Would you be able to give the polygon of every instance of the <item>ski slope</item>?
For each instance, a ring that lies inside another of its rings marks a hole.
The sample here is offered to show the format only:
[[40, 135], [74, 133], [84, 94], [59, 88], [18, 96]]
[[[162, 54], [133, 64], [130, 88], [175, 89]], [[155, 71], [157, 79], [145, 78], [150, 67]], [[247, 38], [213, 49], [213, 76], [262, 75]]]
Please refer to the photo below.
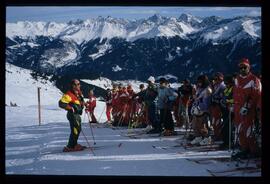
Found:
[[[43, 94], [46, 98], [41, 101], [41, 126], [38, 125], [37, 100], [34, 97], [36, 85], [32, 85], [26, 86], [26, 81], [31, 79], [26, 71], [20, 71], [21, 76], [20, 81], [12, 86], [10, 81], [16, 81], [16, 70], [9, 69], [13, 75], [6, 75], [6, 85], [7, 91], [13, 89], [12, 93], [7, 94], [6, 100], [11, 99], [18, 104], [22, 101], [24, 105], [15, 107], [7, 106], [5, 108], [6, 113], [5, 130], [5, 174], [10, 175], [79, 175], [96, 176], [100, 175], [113, 176], [211, 176], [208, 170], [226, 169], [235, 168], [235, 162], [225, 162], [217, 161], [218, 157], [227, 158], [231, 155], [227, 150], [221, 151], [210, 151], [204, 152], [194, 149], [186, 149], [179, 144], [184, 140], [182, 135], [167, 137], [162, 137], [142, 135], [141, 137], [126, 136], [140, 129], [114, 129], [102, 127], [102, 123], [98, 125], [93, 125], [93, 129], [96, 145], [93, 145], [93, 139], [85, 112], [82, 116], [82, 130], [78, 142], [83, 145], [88, 145], [84, 135], [94, 148], [93, 152], [89, 149], [79, 152], [62, 153], [62, 149], [67, 143], [70, 132], [69, 124], [66, 118], [66, 112], [58, 107], [57, 103], [60, 97], [59, 92], [52, 84], [48, 90], [44, 90]], [[104, 111], [105, 103], [98, 101], [95, 111], [97, 119], [101, 122], [106, 122], [106, 117]], [[232, 176], [261, 176], [261, 172], [250, 173], [239, 171], [231, 173]], [[20, 97], [21, 89], [24, 93], [29, 94], [29, 97]], [[202, 159], [206, 162], [199, 164], [193, 160]], [[255, 166], [251, 159], [249, 166]], [[240, 166], [245, 166], [247, 163], [240, 163]], [[184, 131], [183, 129], [175, 129], [179, 132]]]
[[[11, 175], [15, 174], [34, 175], [85, 175], [90, 176], [94, 175], [125, 176], [212, 176], [206, 169], [227, 169], [235, 167], [236, 162], [221, 162], [214, 160], [219, 157], [228, 158], [230, 154], [227, 150], [202, 152], [194, 150], [186, 150], [179, 145], [183, 140], [183, 135], [168, 137], [143, 136], [136, 139], [126, 136], [128, 133], [132, 133], [139, 130], [137, 130], [103, 128], [93, 124], [93, 129], [96, 145], [93, 145], [93, 140], [88, 121], [87, 116], [82, 115], [82, 129], [87, 138], [91, 146], [94, 146], [94, 154], [89, 149], [79, 152], [62, 153], [62, 149], [67, 143], [70, 131], [68, 122], [66, 119], [66, 112], [54, 106], [42, 106], [42, 121], [41, 126], [38, 125], [37, 114], [33, 112], [33, 106], [25, 107], [12, 107], [6, 106], [6, 145], [5, 149], [6, 161], [5, 159], [6, 174]], [[99, 118], [105, 104], [98, 101], [95, 113], [97, 118]], [[261, 172], [253, 173], [238, 172], [233, 174], [237, 176], [260, 176]], [[85, 138], [81, 132], [78, 142], [83, 145], [87, 145]], [[206, 159], [206, 164], [198, 164], [191, 159]], [[102, 122], [106, 120], [105, 113], [103, 113], [100, 120]], [[185, 131], [178, 128], [177, 131]], [[255, 165], [251, 161], [250, 166]], [[247, 165], [243, 162], [242, 166]]]

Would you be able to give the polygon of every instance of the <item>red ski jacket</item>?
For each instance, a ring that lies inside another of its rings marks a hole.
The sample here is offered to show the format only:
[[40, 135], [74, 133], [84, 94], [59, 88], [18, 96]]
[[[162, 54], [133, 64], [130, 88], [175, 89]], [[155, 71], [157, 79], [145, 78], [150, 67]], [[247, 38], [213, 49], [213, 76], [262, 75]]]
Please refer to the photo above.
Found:
[[94, 96], [89, 96], [89, 101], [87, 101], [86, 106], [86, 111], [91, 112], [93, 112], [96, 106], [96, 97]]
[[233, 90], [234, 106], [235, 119], [236, 123], [240, 123], [242, 120], [241, 115], [239, 115], [240, 111], [241, 108], [244, 107], [248, 108], [250, 117], [249, 119], [251, 122], [254, 116], [255, 118], [255, 112], [256, 108], [262, 109], [261, 108], [261, 99], [260, 101], [261, 95], [261, 88], [262, 88], [260, 80], [256, 76], [251, 73], [246, 76], [247, 77], [237, 76], [237, 77], [235, 81], [235, 86]]

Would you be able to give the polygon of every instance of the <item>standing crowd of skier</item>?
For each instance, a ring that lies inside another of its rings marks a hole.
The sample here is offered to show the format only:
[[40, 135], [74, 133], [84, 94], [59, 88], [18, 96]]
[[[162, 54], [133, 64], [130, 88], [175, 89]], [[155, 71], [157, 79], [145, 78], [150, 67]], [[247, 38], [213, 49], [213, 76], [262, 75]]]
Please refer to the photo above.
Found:
[[[225, 148], [237, 147], [241, 150], [232, 156], [237, 157], [256, 156], [260, 155], [261, 139], [261, 83], [259, 78], [252, 74], [249, 60], [244, 58], [239, 62], [239, 73], [225, 76], [218, 71], [211, 80], [205, 75], [200, 75], [194, 85], [187, 79], [183, 80], [181, 86], [177, 89], [171, 88], [168, 80], [159, 77], [158, 84], [152, 75], [147, 80], [147, 88], [141, 83], [139, 92], [135, 93], [130, 84], [126, 86], [114, 83], [112, 89], [107, 89], [106, 100], [106, 110], [107, 124], [114, 126], [124, 126], [140, 128], [151, 127], [151, 129], [146, 133], [151, 134], [158, 133], [165, 136], [169, 136], [176, 135], [175, 127], [186, 128], [186, 139], [190, 140], [190, 145], [206, 145], [218, 141], [223, 142], [222, 147]], [[59, 100], [59, 106], [67, 110], [67, 117], [70, 123], [71, 132], [68, 144], [64, 149], [64, 151], [83, 149], [81, 145], [77, 144], [78, 137], [81, 129], [81, 120], [80, 116], [85, 105], [86, 112], [90, 114], [91, 120], [89, 123], [98, 123], [94, 114], [94, 110], [96, 106], [96, 99], [92, 90], [89, 93], [89, 101], [85, 104], [79, 85], [79, 81], [75, 79], [70, 83], [70, 90]]]

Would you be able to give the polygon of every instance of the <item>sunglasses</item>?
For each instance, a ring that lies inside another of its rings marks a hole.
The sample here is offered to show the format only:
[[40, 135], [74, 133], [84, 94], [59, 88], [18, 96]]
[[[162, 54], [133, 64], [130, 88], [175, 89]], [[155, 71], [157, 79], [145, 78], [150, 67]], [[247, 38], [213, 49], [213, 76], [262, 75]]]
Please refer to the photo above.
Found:
[[241, 66], [240, 68], [239, 66], [240, 70], [245, 70], [249, 67], [245, 66]]

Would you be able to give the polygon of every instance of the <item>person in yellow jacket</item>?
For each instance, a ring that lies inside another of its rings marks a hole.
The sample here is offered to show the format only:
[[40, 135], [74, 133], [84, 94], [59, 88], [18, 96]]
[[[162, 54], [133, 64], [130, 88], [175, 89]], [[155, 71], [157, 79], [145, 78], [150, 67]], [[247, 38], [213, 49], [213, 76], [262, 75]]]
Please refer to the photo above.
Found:
[[67, 146], [64, 147], [63, 152], [75, 151], [79, 151], [84, 149], [86, 147], [77, 143], [77, 141], [79, 137], [81, 129], [81, 117], [83, 110], [84, 106], [84, 102], [82, 93], [80, 88], [80, 84], [79, 80], [75, 79], [73, 79], [70, 84], [70, 88], [62, 97], [59, 101], [59, 107], [64, 109], [67, 110], [67, 119], [69, 120], [71, 132]]

